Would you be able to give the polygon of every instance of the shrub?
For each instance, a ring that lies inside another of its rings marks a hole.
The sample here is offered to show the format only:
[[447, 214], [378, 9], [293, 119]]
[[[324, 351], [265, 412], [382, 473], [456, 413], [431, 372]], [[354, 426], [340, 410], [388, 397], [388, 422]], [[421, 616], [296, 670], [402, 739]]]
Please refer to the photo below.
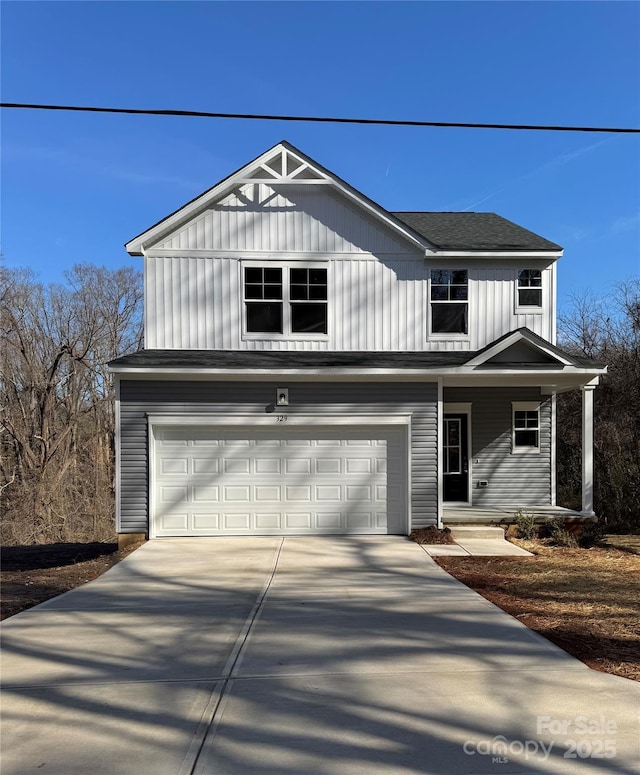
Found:
[[605, 533], [605, 525], [601, 522], [593, 522], [591, 523], [587, 523], [582, 530], [578, 539], [580, 547], [588, 548], [602, 543]]
[[578, 548], [578, 539], [566, 529], [563, 518], [555, 518], [547, 523], [547, 530], [549, 536], [557, 546], [560, 546], [570, 548]]
[[534, 538], [536, 534], [535, 519], [535, 515], [525, 513], [522, 509], [518, 509], [515, 514], [515, 519], [518, 532], [518, 537], [524, 539], [530, 539]]

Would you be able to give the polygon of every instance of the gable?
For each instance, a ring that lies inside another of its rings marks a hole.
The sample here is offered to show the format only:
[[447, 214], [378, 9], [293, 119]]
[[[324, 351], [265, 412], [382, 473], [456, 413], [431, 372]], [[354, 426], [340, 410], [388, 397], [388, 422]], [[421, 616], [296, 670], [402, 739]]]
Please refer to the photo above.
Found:
[[542, 350], [526, 341], [522, 340], [506, 348], [486, 361], [483, 365], [487, 366], [496, 365], [526, 365], [530, 364], [541, 365], [546, 364], [558, 366], [563, 364], [549, 353]]
[[[126, 243], [125, 247], [131, 255], [144, 255], [149, 248], [162, 249], [168, 244], [175, 248], [174, 237], [181, 245], [208, 244], [204, 231], [211, 226], [207, 211], [217, 212], [225, 197], [234, 196], [240, 201], [227, 204], [226, 212], [239, 214], [236, 219], [230, 216], [228, 226], [234, 244], [233, 231], [239, 232], [248, 224], [249, 241], [255, 244], [270, 244], [264, 232], [273, 227], [275, 214], [290, 215], [294, 213], [299, 237], [293, 237], [294, 245], [300, 237], [307, 238], [306, 231], [328, 226], [331, 231], [357, 250], [346, 252], [370, 251], [363, 247], [371, 244], [370, 234], [357, 236], [364, 223], [377, 225], [377, 231], [392, 236], [392, 241], [403, 246], [402, 253], [409, 244], [423, 249], [429, 245], [420, 234], [348, 184], [289, 144], [283, 141]], [[338, 229], [339, 207], [334, 210], [332, 219], [328, 213], [321, 217], [319, 205], [323, 195], [313, 193], [313, 188], [323, 189], [326, 196], [333, 194], [341, 201], [343, 212], [350, 212], [349, 220]], [[313, 216], [307, 223], [302, 214], [305, 207], [312, 206]], [[284, 196], [286, 201], [280, 201], [266, 210], [267, 202], [278, 196]], [[260, 221], [260, 239], [256, 241], [254, 234]], [[282, 229], [275, 227], [281, 234], [275, 244], [282, 245]], [[292, 248], [268, 248], [264, 249], [287, 250]], [[239, 233], [240, 242], [246, 238]], [[298, 187], [307, 194], [297, 192]], [[268, 223], [263, 222], [268, 213]], [[321, 236], [318, 244], [324, 244]]]
[[479, 351], [466, 362], [466, 366], [486, 368], [505, 366], [538, 367], [550, 366], [559, 367], [578, 365], [575, 358], [533, 332], [526, 328], [521, 328], [504, 335]]
[[149, 249], [176, 250], [243, 251], [342, 253], [406, 253], [415, 249], [408, 241], [400, 238], [388, 228], [326, 185], [282, 184], [265, 180], [252, 182], [241, 185], [173, 232], [164, 236], [157, 243], [149, 245]]

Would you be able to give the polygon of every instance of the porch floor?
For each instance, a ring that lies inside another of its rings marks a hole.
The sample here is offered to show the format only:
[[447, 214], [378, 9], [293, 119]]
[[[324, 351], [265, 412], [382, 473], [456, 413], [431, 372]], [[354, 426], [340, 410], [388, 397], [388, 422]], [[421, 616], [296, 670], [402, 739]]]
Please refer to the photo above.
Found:
[[530, 506], [514, 505], [506, 505], [487, 507], [478, 507], [459, 505], [443, 506], [443, 525], [470, 524], [494, 524], [515, 522], [517, 512], [520, 511], [524, 514], [533, 514], [538, 521], [542, 522], [559, 517], [584, 521], [592, 521], [596, 518], [583, 516], [580, 512], [558, 506], [546, 505], [534, 505]]

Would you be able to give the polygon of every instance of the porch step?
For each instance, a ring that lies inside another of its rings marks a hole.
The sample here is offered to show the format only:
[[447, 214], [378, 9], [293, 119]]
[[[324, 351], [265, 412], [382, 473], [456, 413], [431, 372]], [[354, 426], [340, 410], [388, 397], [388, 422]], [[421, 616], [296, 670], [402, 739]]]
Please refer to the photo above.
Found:
[[467, 539], [487, 539], [504, 540], [505, 536], [505, 532], [503, 528], [490, 526], [479, 525], [477, 526], [450, 526], [452, 538], [456, 541], [463, 541]]

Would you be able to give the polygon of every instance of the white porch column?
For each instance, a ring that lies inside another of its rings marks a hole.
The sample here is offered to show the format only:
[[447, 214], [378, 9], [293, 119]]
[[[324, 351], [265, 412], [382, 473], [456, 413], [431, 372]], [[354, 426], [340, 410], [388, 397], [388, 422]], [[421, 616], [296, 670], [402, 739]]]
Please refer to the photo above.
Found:
[[596, 516], [593, 507], [593, 444], [594, 440], [593, 419], [593, 405], [595, 385], [587, 385], [581, 388], [582, 392], [582, 512], [582, 516]]

